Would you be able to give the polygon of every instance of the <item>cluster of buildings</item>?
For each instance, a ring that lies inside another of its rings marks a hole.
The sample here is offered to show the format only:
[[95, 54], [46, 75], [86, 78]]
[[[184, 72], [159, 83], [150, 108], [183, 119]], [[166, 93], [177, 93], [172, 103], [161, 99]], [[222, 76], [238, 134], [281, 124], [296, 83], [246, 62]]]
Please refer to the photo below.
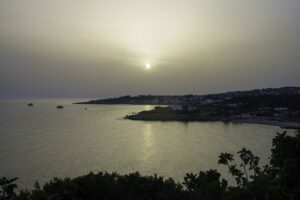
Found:
[[92, 101], [87, 103], [98, 104], [134, 104], [163, 105], [169, 105], [169, 111], [185, 113], [194, 113], [204, 116], [238, 116], [247, 118], [252, 117], [261, 117], [290, 118], [300, 119], [300, 87], [285, 87], [283, 88], [271, 89], [260, 89], [248, 91], [226, 92], [226, 93], [202, 95], [150, 95], [130, 96]]

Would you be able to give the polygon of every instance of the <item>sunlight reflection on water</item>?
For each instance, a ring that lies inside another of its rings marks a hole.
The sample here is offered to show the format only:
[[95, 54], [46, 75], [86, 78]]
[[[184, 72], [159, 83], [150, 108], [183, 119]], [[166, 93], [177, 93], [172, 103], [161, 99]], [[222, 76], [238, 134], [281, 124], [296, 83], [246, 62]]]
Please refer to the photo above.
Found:
[[[272, 139], [276, 132], [281, 132], [281, 128], [269, 126], [250, 124], [238, 124], [215, 122], [204, 123], [196, 122], [187, 123], [175, 122], [148, 122], [124, 120], [121, 118], [129, 113], [152, 109], [154, 106], [108, 105], [71, 105], [75, 100], [45, 100], [35, 103], [34, 107], [27, 107], [27, 101], [12, 101], [0, 102], [0, 176], [19, 177], [19, 184], [23, 187], [31, 187], [35, 180], [42, 182], [54, 176], [64, 177], [68, 175], [72, 177], [82, 175], [91, 171], [104, 171], [124, 173], [139, 171], [143, 174], [150, 175], [155, 173], [165, 176], [171, 176], [181, 181], [186, 172], [197, 172], [211, 168], [218, 169], [226, 175], [227, 170], [217, 165], [218, 155], [222, 152], [236, 152], [244, 146], [250, 149], [261, 158], [263, 163], [267, 161], [272, 143]], [[55, 105], [64, 105], [65, 109], [57, 110]]]

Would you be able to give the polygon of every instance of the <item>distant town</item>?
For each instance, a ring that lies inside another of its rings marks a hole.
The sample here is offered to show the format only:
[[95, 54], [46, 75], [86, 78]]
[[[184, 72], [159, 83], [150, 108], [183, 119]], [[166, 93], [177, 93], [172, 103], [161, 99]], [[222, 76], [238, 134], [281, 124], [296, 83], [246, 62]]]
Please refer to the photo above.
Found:
[[87, 102], [83, 102], [78, 104], [121, 104], [152, 105], [161, 105], [154, 108], [154, 110], [142, 112], [126, 116], [125, 119], [138, 120], [165, 121], [236, 121], [258, 123], [274, 125], [278, 125], [287, 128], [300, 128], [300, 87], [284, 87], [280, 88], [274, 88], [260, 89], [245, 91], [228, 92], [224, 93], [203, 95], [187, 95], [161, 96], [151, 95], [129, 96], [125, 96], [117, 98], [94, 100]]

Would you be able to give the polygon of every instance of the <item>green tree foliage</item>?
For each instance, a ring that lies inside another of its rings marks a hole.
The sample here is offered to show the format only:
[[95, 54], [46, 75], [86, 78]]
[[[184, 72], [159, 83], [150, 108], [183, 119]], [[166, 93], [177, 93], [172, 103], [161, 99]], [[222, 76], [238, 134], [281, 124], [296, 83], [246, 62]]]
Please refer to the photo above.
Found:
[[166, 179], [160, 176], [155, 175], [151, 176], [142, 176], [138, 172], [125, 175], [120, 175], [116, 173], [107, 173], [100, 172], [96, 174], [92, 173], [87, 175], [75, 178], [54, 178], [42, 186], [36, 183], [34, 189], [30, 191], [21, 191], [17, 196], [14, 191], [16, 187], [14, 183], [15, 179], [0, 178], [0, 199], [5, 200], [9, 199], [16, 200], [40, 200], [44, 199], [79, 200], [91, 200], [95, 199], [112, 200], [180, 200], [241, 200], [295, 200], [300, 199], [300, 177], [299, 173], [300, 165], [300, 134], [293, 136], [288, 136], [285, 132], [277, 135], [273, 140], [273, 146], [271, 150], [270, 164], [262, 167], [259, 166], [259, 158], [250, 151], [244, 148], [237, 153], [239, 157], [240, 163], [237, 163], [233, 155], [229, 153], [222, 153], [219, 157], [219, 164], [227, 166], [229, 172], [234, 178], [237, 184], [229, 186], [227, 181], [221, 178], [221, 174], [215, 170], [201, 171], [197, 174], [187, 173], [182, 184], [176, 182], [171, 178]]
[[2, 200], [11, 199], [16, 196], [16, 194], [14, 190], [17, 188], [17, 185], [13, 183], [17, 180], [17, 178], [9, 179], [8, 179], [4, 177], [3, 177], [1, 178], [0, 179], [0, 199]]
[[287, 195], [291, 198], [295, 198], [300, 199], [300, 134], [297, 134], [295, 137], [289, 136], [284, 132], [283, 134], [278, 134], [273, 140], [273, 145], [272, 154], [270, 163], [272, 167], [273, 172], [273, 176], [281, 187], [280, 189]]
[[198, 175], [196, 174], [190, 173], [192, 174], [187, 174], [185, 175], [183, 184], [186, 188], [188, 192], [189, 196], [189, 199], [196, 199], [200, 197], [203, 199], [212, 199], [210, 200], [219, 199], [223, 199], [225, 196], [226, 190], [228, 185], [226, 180], [222, 179], [223, 180], [220, 180], [221, 174], [215, 170], [210, 170], [205, 172], [201, 171], [200, 171]]

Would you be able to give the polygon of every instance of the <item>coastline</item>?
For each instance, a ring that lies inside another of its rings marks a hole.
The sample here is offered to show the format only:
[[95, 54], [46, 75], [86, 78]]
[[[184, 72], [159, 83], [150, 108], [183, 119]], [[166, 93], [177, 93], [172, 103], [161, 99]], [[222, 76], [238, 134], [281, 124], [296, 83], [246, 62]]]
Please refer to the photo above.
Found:
[[284, 129], [293, 129], [300, 130], [300, 122], [288, 120], [280, 120], [272, 118], [262, 117], [254, 117], [250, 118], [240, 117], [201, 117], [196, 115], [180, 114], [176, 114], [172, 115], [168, 114], [151, 114], [146, 112], [142, 112], [134, 115], [128, 115], [124, 117], [124, 119], [140, 121], [162, 121], [167, 122], [165, 121], [171, 122], [169, 121], [190, 122], [216, 122], [218, 121], [226, 123], [241, 123], [258, 124], [274, 126], [277, 126]]
[[242, 119], [242, 118], [240, 119], [231, 120], [228, 122], [237, 123], [243, 123], [258, 124], [274, 126], [277, 126], [284, 129], [293, 129], [300, 130], [300, 122], [290, 121], [282, 121], [267, 119], [261, 119], [257, 118], [249, 119]]

